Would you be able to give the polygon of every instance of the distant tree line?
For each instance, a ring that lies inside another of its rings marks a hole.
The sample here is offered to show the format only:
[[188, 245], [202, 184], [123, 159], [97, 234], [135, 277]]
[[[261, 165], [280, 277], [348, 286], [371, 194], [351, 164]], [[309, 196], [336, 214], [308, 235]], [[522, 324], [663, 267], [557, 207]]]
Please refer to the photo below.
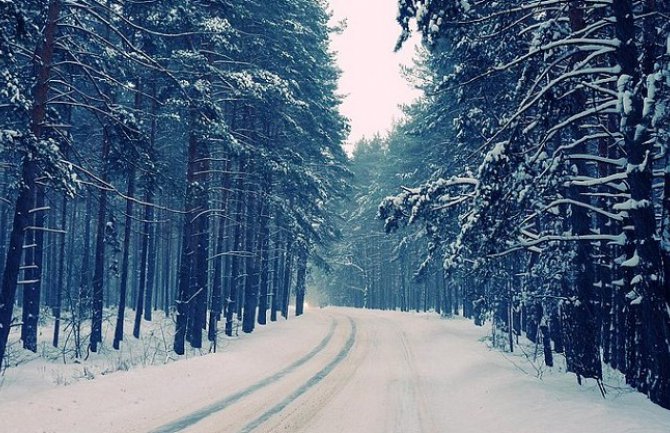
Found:
[[183, 355], [186, 343], [200, 349], [205, 337], [215, 345], [219, 327], [232, 336], [240, 325], [245, 333], [287, 314], [291, 295], [296, 297], [296, 314], [302, 314], [308, 260], [320, 256], [320, 248], [336, 236], [329, 203], [339, 192], [346, 191], [346, 157], [341, 147], [348, 125], [338, 111], [340, 100], [335, 91], [338, 75], [329, 46], [329, 18], [324, 1], [300, 0], [259, 1], [201, 0], [130, 1], [120, 0], [23, 0], [19, 2], [0, 0], [0, 208], [0, 252], [2, 280], [0, 291], [0, 361], [4, 357], [11, 327], [20, 326], [23, 348], [36, 352], [39, 320], [55, 320], [52, 345], [63, 345], [65, 332], [96, 353], [103, 342], [103, 321], [115, 322], [114, 348], [122, 344], [127, 307], [134, 308], [133, 336], [140, 337], [142, 323], [157, 309], [176, 315], [174, 351]]

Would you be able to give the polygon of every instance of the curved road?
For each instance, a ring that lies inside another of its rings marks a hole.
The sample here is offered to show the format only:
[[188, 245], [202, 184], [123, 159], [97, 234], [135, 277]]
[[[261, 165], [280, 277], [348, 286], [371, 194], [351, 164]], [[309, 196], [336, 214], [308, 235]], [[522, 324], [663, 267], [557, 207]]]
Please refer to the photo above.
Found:
[[301, 367], [285, 369], [209, 407], [171, 422], [151, 433], [200, 432], [214, 433], [219, 432], [255, 433], [274, 432], [349, 432], [356, 431], [409, 433], [413, 432], [438, 433], [425, 393], [423, 380], [419, 375], [415, 354], [406, 332], [399, 323], [388, 317], [373, 317], [353, 311], [327, 311], [336, 325], [334, 335], [329, 334], [320, 345], [298, 361]]

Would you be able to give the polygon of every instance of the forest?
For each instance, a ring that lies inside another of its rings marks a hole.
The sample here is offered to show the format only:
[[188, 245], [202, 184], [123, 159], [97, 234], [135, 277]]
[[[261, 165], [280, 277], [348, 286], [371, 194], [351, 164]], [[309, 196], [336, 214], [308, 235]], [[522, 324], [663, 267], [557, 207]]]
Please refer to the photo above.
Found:
[[[1, 1], [0, 7], [2, 187], [3, 191], [0, 238], [3, 272], [0, 312], [0, 360], [5, 353], [10, 328], [20, 326], [23, 348], [36, 352], [40, 315], [55, 321], [52, 343], [58, 347], [64, 327], [75, 341], [76, 356], [99, 350], [103, 320], [117, 323], [112, 345], [118, 349], [124, 337], [124, 315], [134, 314], [133, 336], [139, 337], [142, 325], [157, 308], [175, 316], [174, 352], [184, 354], [185, 341], [195, 348], [203, 347], [203, 336], [215, 343], [221, 321], [224, 334], [253, 331], [254, 327], [287, 315], [291, 291], [298, 298], [296, 313], [301, 315], [308, 257], [319, 257], [319, 247], [335, 236], [327, 203], [346, 189], [346, 157], [341, 145], [347, 130], [346, 120], [338, 113], [337, 74], [328, 45], [328, 16], [322, 3], [310, 1], [245, 2], [223, 1]], [[13, 316], [14, 304], [20, 306], [21, 316]]]
[[[423, 37], [414, 65], [405, 74], [423, 92], [388, 135], [362, 139], [349, 157], [343, 148], [350, 126], [339, 110], [338, 71], [329, 38], [343, 29], [332, 23], [326, 0], [0, 0], [0, 271], [0, 361], [3, 368], [12, 330], [19, 328], [22, 348], [36, 353], [42, 324], [53, 323], [50, 345], [73, 348], [74, 358], [93, 356], [105, 344], [119, 350], [127, 337], [126, 317], [132, 318], [134, 339], [158, 311], [174, 320], [172, 351], [183, 356], [191, 348], [215, 351], [220, 338], [246, 333], [291, 314], [303, 315], [307, 288], [321, 303], [379, 310], [432, 311], [446, 317], [461, 315], [491, 326], [494, 345], [513, 353], [523, 336], [540, 347], [549, 367], [559, 355], [578, 380], [595, 379], [604, 395], [603, 368], [618, 370], [629, 385], [670, 410], [670, 3], [663, 0], [398, 0], [398, 49], [414, 31]], [[103, 326], [114, 325], [113, 341], [103, 339]]]

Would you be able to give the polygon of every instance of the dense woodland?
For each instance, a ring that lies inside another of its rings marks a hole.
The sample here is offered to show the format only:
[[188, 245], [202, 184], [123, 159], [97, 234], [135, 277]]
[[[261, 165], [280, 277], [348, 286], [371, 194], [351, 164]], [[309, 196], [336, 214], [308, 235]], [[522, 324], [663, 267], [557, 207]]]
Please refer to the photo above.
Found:
[[[669, 131], [670, 71], [670, 3], [666, 1], [513, 1], [499, 2], [400, 0], [399, 24], [404, 28], [401, 45], [416, 24], [423, 37], [423, 52], [409, 75], [426, 94], [406, 109], [408, 118], [386, 137], [362, 141], [352, 157], [354, 199], [340, 204], [348, 229], [333, 250], [338, 258], [330, 274], [318, 274], [318, 281], [329, 290], [330, 302], [384, 309], [434, 310], [446, 315], [463, 313], [477, 323], [492, 322], [497, 342], [514, 351], [520, 334], [543, 347], [546, 364], [552, 365], [556, 352], [564, 356], [569, 370], [581, 378], [603, 379], [603, 363], [623, 373], [627, 382], [666, 408], [670, 408], [670, 177]], [[376, 214], [383, 224], [370, 221]]]
[[398, 0], [400, 47], [416, 25], [424, 43], [408, 76], [424, 92], [389, 135], [361, 141], [349, 161], [342, 148], [348, 124], [338, 111], [337, 70], [328, 45], [331, 29], [325, 0], [232, 1], [0, 0], [0, 142], [3, 200], [0, 204], [0, 257], [3, 263], [0, 308], [0, 360], [11, 328], [20, 326], [23, 347], [36, 351], [38, 323], [46, 318], [56, 322], [52, 343], [57, 347], [65, 331], [93, 353], [103, 344], [102, 323], [115, 322], [114, 348], [122, 346], [124, 315], [134, 314], [134, 337], [157, 308], [175, 318], [174, 352], [203, 347], [205, 337], [214, 349], [220, 327], [228, 336], [288, 315], [291, 294], [301, 315], [308, 281], [329, 303], [368, 308], [435, 311], [445, 315], [463, 314], [479, 324], [489, 321], [507, 350], [514, 350], [521, 334], [542, 348], [547, 366], [561, 353], [571, 373], [602, 383], [604, 363], [624, 374], [627, 382], [660, 405], [670, 409], [670, 162], [668, 129], [670, 92], [670, 3], [657, 0], [514, 0], [510, 1]]
[[320, 247], [335, 235], [327, 203], [346, 190], [346, 157], [341, 146], [347, 132], [347, 121], [337, 112], [340, 100], [335, 91], [338, 74], [329, 47], [329, 18], [323, 2], [307, 0], [239, 1], [1, 0], [0, 7], [0, 150], [2, 154], [2, 205], [0, 216], [0, 255], [3, 260], [0, 312], [0, 359], [4, 356], [10, 328], [20, 326], [23, 348], [36, 352], [39, 321], [54, 320], [53, 346], [75, 341], [76, 357], [100, 350], [103, 321], [115, 322], [114, 349], [123, 344], [125, 315], [134, 314], [133, 336], [140, 337], [143, 322], [158, 308], [175, 318], [174, 352], [184, 354], [186, 342], [197, 349], [208, 339], [215, 350], [217, 334], [234, 335], [289, 314], [290, 296], [295, 294], [296, 314], [302, 314], [308, 257], [318, 257]]

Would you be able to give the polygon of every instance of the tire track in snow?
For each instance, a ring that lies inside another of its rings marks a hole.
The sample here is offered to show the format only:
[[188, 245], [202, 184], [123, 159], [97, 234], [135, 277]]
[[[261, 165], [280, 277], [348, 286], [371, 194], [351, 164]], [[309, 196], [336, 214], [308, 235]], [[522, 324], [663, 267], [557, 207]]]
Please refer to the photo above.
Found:
[[347, 357], [356, 340], [357, 326], [353, 319], [349, 317], [351, 329], [349, 337], [344, 346], [340, 351], [327, 365], [314, 375], [306, 382], [286, 398], [269, 409], [260, 416], [243, 427], [240, 433], [250, 433], [268, 421], [268, 420], [282, 411], [299, 397], [321, 382], [327, 376]]
[[332, 317], [328, 334], [324, 337], [318, 345], [308, 353], [290, 365], [272, 375], [265, 378], [248, 387], [229, 396], [224, 399], [209, 405], [192, 413], [149, 432], [151, 433], [176, 433], [185, 429], [217, 412], [221, 411], [240, 400], [276, 382], [303, 365], [313, 358], [326, 347], [331, 340], [334, 334], [336, 326], [336, 320]]
[[313, 423], [323, 411], [327, 411], [334, 400], [341, 393], [346, 393], [346, 389], [350, 386], [354, 377], [376, 346], [375, 339], [371, 337], [370, 333], [376, 333], [376, 329], [366, 326], [357, 320], [357, 332], [355, 342], [343, 361], [329, 374], [313, 388], [295, 400], [287, 407], [267, 422], [257, 428], [253, 433], [312, 433], [320, 430], [314, 428]]
[[422, 432], [427, 433], [431, 433], [438, 432], [433, 418], [431, 415], [427, 399], [421, 385], [421, 379], [417, 373], [416, 358], [412, 350], [405, 331], [401, 329], [400, 334], [401, 349], [406, 366], [406, 371], [410, 373], [411, 387], [410, 394], [413, 396], [416, 403], [417, 417]]

